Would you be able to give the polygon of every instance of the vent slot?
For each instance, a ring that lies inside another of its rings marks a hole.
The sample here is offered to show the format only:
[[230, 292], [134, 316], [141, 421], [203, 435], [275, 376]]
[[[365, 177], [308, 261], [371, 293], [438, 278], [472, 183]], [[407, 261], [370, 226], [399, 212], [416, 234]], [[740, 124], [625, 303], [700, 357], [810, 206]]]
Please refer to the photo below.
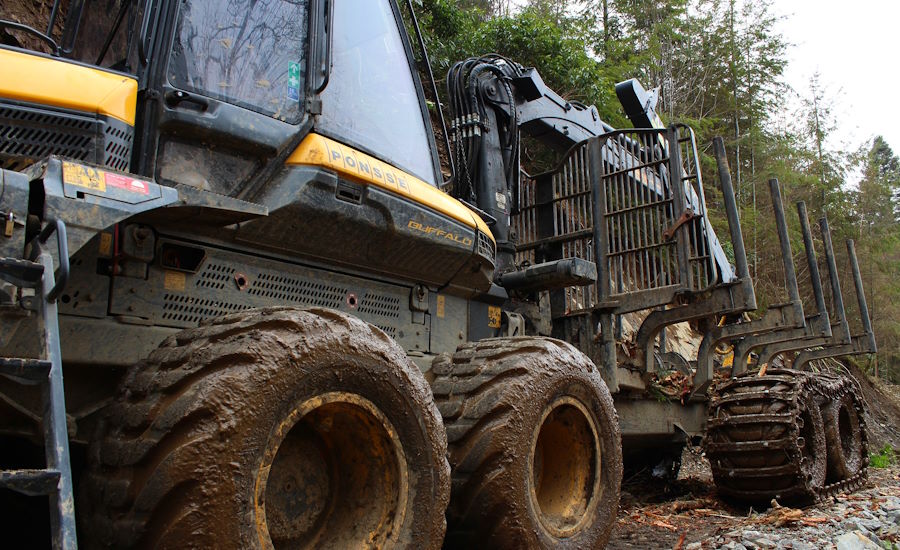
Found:
[[[399, 297], [376, 294], [367, 292], [362, 299], [358, 308], [359, 313], [394, 318], [399, 318], [400, 314], [400, 305], [401, 301]], [[383, 329], [386, 333], [389, 330]]]
[[225, 289], [233, 271], [232, 267], [221, 264], [213, 263], [209, 263], [197, 279], [195, 284], [198, 287], [222, 290]]
[[396, 338], [396, 335], [397, 331], [396, 327], [393, 327], [381, 325], [375, 325], [375, 326], [383, 331], [389, 336], [392, 338]]
[[89, 118], [41, 111], [24, 107], [9, 105], [0, 105], [0, 168], [9, 169], [21, 169], [47, 156], [54, 154], [83, 161], [95, 161], [95, 141], [97, 121]]
[[133, 138], [133, 129], [129, 126], [110, 123], [105, 126], [105, 137], [104, 164], [116, 170], [125, 171], [129, 170]]
[[166, 293], [163, 297], [163, 319], [187, 323], [198, 323], [203, 320], [230, 313], [250, 309], [249, 305], [209, 299], [201, 299], [185, 295]]
[[252, 286], [247, 292], [252, 295], [284, 302], [292, 302], [300, 304], [325, 307], [336, 309], [342, 305], [348, 291], [345, 287], [327, 284], [304, 279], [280, 275], [273, 275], [265, 273], [259, 273], [256, 279], [251, 282]]

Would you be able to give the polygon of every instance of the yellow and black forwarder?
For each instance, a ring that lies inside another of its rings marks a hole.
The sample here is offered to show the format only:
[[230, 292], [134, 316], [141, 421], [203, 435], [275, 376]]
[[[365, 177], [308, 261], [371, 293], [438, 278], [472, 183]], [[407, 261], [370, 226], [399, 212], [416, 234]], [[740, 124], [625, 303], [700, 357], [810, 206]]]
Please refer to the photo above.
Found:
[[[514, 548], [598, 548], [607, 543], [617, 510], [623, 453], [665, 460], [705, 432], [715, 344], [741, 338], [745, 348], [764, 346], [773, 357], [789, 349], [817, 348], [818, 356], [874, 351], [871, 329], [852, 337], [842, 307], [808, 322], [798, 298], [755, 324], [738, 322], [756, 306], [722, 147], [717, 150], [735, 263], [733, 270], [708, 221], [693, 135], [685, 126], [662, 127], [651, 96], [632, 80], [616, 89], [637, 130], [614, 130], [599, 119], [596, 108], [565, 100], [544, 85], [538, 73], [496, 55], [462, 61], [448, 74], [452, 177], [444, 182], [425, 97], [401, 11], [396, 0], [58, 0], [21, 10], [0, 8], [0, 490], [3, 521], [16, 525], [21, 546], [69, 548], [307, 548], [484, 546]], [[760, 399], [742, 376], [713, 397], [713, 467], [722, 488], [745, 498], [814, 497], [858, 483], [865, 476], [861, 405], [850, 384], [786, 370], [764, 379], [778, 398]], [[665, 329], [674, 323], [723, 317], [736, 321], [711, 330], [696, 359], [665, 351]], [[527, 178], [518, 164], [522, 131], [559, 153], [557, 169]], [[648, 393], [650, 379], [675, 368], [693, 380], [693, 392], [680, 402], [659, 402]], [[617, 357], [623, 314], [652, 311], [637, 331], [635, 357]], [[780, 425], [757, 442], [752, 423]], [[794, 404], [789, 412], [770, 413], [780, 395]], [[752, 398], [757, 409], [723, 406]], [[770, 469], [746, 468], [762, 458]]]

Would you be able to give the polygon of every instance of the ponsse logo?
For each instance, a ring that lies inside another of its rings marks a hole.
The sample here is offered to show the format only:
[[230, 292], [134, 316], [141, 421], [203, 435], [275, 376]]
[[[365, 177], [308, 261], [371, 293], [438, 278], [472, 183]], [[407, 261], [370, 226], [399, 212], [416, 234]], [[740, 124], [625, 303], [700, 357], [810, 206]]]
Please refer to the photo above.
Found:
[[433, 236], [437, 238], [450, 240], [465, 246], [472, 246], [474, 242], [472, 238], [459, 235], [455, 233], [446, 231], [442, 229], [428, 225], [424, 225], [411, 219], [408, 223], [408, 228], [413, 230]]

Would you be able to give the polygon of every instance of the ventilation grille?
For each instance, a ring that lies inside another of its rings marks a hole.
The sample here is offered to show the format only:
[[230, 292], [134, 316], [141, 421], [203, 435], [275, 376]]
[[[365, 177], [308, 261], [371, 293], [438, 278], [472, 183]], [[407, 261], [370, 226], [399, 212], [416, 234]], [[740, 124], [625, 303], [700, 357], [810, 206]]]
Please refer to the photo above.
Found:
[[[193, 276], [184, 292], [167, 292], [162, 295], [162, 307], [154, 306], [154, 312], [146, 317], [173, 326], [190, 326], [214, 317], [256, 308], [284, 305], [327, 308], [349, 312], [376, 326], [394, 339], [403, 334], [402, 327], [411, 321], [403, 313], [408, 311], [409, 288], [364, 282], [341, 275], [310, 272], [277, 272], [266, 269], [265, 263], [230, 262], [220, 257], [206, 262], [197, 274]], [[414, 340], [409, 345], [427, 346], [427, 338], [421, 343], [412, 331], [405, 333]], [[248, 282], [242, 289], [236, 284], [235, 277], [239, 272]]]
[[196, 323], [212, 317], [249, 309], [250, 305], [225, 302], [220, 300], [204, 299], [178, 294], [167, 294], [163, 295], [163, 319], [187, 323]]
[[129, 170], [133, 138], [133, 129], [123, 124], [121, 125], [109, 124], [105, 126], [105, 141], [104, 164], [116, 170], [125, 171]]
[[100, 164], [121, 171], [129, 171], [133, 140], [133, 129], [130, 125], [112, 118], [99, 119], [79, 114], [50, 110], [41, 106], [32, 107], [16, 104], [0, 103], [0, 168], [20, 170], [50, 155], [56, 155], [82, 161]]
[[225, 289], [233, 271], [233, 267], [214, 263], [209, 263], [201, 274], [197, 278], [195, 283], [197, 287], [207, 288], [220, 290]]
[[329, 308], [339, 308], [344, 301], [347, 294], [347, 288], [283, 275], [274, 275], [261, 272], [252, 283], [251, 287], [247, 292], [252, 295], [283, 302], [293, 302], [306, 305], [319, 306]]
[[479, 255], [488, 259], [493, 263], [495, 258], [495, 246], [488, 236], [479, 231], [478, 234], [478, 247], [477, 251]]
[[395, 327], [380, 325], [374, 325], [376, 326], [383, 331], [389, 336], [392, 338], [396, 338], [397, 332], [397, 328]]
[[[400, 312], [400, 298], [393, 296], [388, 296], [371, 293], [366, 293], [360, 302], [358, 309], [359, 313], [394, 318], [399, 318]], [[387, 332], [389, 331], [383, 327], [379, 327]]]
[[95, 150], [96, 120], [72, 115], [58, 114], [18, 106], [0, 105], [0, 167], [7, 169], [21, 169], [46, 156], [54, 154], [85, 161], [95, 161]]

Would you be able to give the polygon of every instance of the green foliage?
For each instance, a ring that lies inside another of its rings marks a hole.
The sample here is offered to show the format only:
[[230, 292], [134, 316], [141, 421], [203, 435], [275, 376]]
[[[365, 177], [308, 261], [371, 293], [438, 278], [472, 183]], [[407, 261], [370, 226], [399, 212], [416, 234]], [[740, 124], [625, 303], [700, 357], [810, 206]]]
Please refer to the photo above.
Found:
[[890, 445], [886, 445], [877, 453], [870, 453], [869, 458], [869, 466], [873, 468], [886, 468], [897, 462], [897, 455]]

